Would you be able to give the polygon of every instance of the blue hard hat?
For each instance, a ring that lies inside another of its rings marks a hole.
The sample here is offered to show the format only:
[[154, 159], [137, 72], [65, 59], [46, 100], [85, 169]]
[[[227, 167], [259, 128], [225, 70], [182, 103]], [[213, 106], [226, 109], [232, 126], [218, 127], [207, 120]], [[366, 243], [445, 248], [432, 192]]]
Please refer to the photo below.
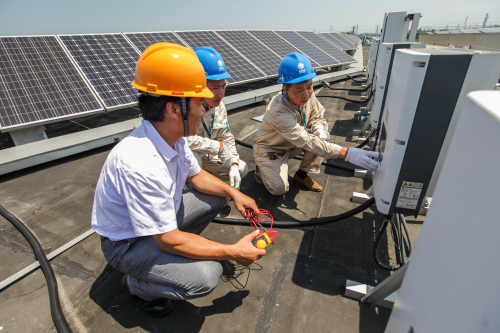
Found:
[[281, 62], [278, 71], [278, 83], [290, 84], [302, 82], [314, 78], [316, 74], [310, 61], [305, 55], [295, 52], [286, 55]]
[[220, 54], [211, 47], [200, 47], [193, 50], [197, 55], [205, 71], [206, 75], [206, 79], [211, 80], [219, 80], [226, 79], [232, 76], [228, 73], [227, 73], [225, 64]]

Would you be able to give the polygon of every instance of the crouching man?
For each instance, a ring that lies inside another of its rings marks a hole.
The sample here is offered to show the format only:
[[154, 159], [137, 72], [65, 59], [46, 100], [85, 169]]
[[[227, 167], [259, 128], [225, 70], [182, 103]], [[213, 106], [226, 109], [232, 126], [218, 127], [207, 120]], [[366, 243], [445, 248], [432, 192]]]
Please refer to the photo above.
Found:
[[256, 165], [255, 177], [257, 182], [264, 185], [269, 192], [274, 195], [281, 195], [289, 191], [288, 174], [288, 160], [303, 152], [304, 156], [298, 170], [293, 177], [294, 181], [313, 191], [321, 191], [323, 187], [311, 178], [308, 173], [319, 173], [321, 164], [323, 159], [340, 158], [367, 169], [375, 169], [378, 163], [371, 158], [378, 156], [377, 153], [360, 149], [344, 147], [328, 142], [328, 125], [324, 117], [325, 108], [321, 105], [314, 94], [312, 80], [316, 75], [308, 58], [296, 52], [285, 56], [280, 64], [278, 72], [278, 82], [283, 84], [282, 92], [273, 97], [268, 106], [261, 125], [258, 130], [254, 142], [254, 154]]
[[225, 79], [232, 77], [227, 71], [223, 60], [219, 53], [210, 47], [201, 47], [194, 50], [198, 57], [205, 71], [207, 79], [207, 88], [215, 95], [210, 98], [204, 97], [203, 103], [206, 113], [201, 119], [196, 134], [187, 138], [188, 145], [193, 152], [199, 163], [202, 168], [223, 181], [229, 181], [230, 185], [237, 189], [240, 189], [241, 179], [245, 177], [248, 172], [248, 168], [245, 162], [240, 159], [235, 144], [235, 139], [230, 129], [227, 116], [227, 112], [222, 101], [225, 94], [226, 84]]
[[[245, 208], [258, 210], [255, 201], [200, 168], [187, 144], [185, 136], [193, 135], [201, 116], [205, 114], [202, 98], [212, 98], [213, 94], [205, 86], [205, 72], [194, 52], [180, 45], [168, 43], [158, 43], [147, 48], [138, 61], [133, 86], [140, 91], [139, 104], [143, 118], [142, 124], [113, 148], [104, 165], [96, 188], [92, 216], [92, 227], [101, 237], [101, 246], [106, 260], [117, 270], [125, 274], [122, 282], [134, 299], [141, 311], [151, 316], [160, 317], [167, 315], [172, 309], [172, 299], [185, 300], [207, 295], [216, 287], [223, 270], [224, 260], [234, 260], [247, 266], [265, 254], [265, 250], [257, 249], [251, 242], [258, 232], [245, 236], [235, 244], [229, 245], [214, 242], [199, 235], [232, 197], [238, 211], [246, 218]], [[183, 192], [183, 187], [186, 181], [192, 185], [192, 189]]]

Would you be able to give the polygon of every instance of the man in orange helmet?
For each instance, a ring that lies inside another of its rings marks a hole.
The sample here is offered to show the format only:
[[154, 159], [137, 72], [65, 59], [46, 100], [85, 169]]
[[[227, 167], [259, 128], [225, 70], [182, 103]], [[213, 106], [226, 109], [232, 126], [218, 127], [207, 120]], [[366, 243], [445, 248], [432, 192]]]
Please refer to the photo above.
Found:
[[[190, 299], [207, 295], [215, 288], [228, 260], [235, 260], [247, 266], [265, 254], [265, 250], [257, 249], [251, 242], [258, 232], [249, 234], [233, 245], [220, 244], [199, 236], [208, 224], [226, 205], [230, 197], [242, 215], [247, 218], [246, 208], [258, 211], [255, 201], [200, 168], [188, 146], [185, 137], [194, 134], [201, 116], [206, 114], [201, 99], [214, 97], [206, 85], [205, 72], [196, 55], [192, 50], [176, 44], [158, 43], [147, 48], [139, 59], [136, 69], [135, 79], [131, 84], [140, 91], [139, 104], [144, 121], [133, 132], [113, 148], [104, 164], [96, 189], [92, 217], [92, 227], [101, 237], [101, 245], [105, 258], [116, 270], [125, 273], [122, 281], [142, 311], [150, 316], [159, 317], [167, 315], [172, 309], [171, 299]], [[186, 192], [182, 190], [186, 181], [194, 187]]]

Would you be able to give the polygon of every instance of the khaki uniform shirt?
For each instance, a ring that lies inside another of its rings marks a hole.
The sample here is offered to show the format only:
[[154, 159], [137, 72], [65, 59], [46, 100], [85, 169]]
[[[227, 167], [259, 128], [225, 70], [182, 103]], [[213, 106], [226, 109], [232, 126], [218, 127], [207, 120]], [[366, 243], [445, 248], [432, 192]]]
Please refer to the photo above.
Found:
[[[314, 94], [305, 105], [300, 107], [301, 114], [296, 106], [279, 92], [270, 102], [268, 106], [261, 125], [258, 130], [254, 142], [254, 149], [256, 153], [275, 152], [280, 152], [289, 150], [295, 148], [300, 148], [312, 152], [321, 157], [326, 159], [337, 158], [341, 150], [341, 146], [324, 141], [312, 133], [318, 129], [322, 129], [328, 133], [328, 125], [324, 117], [325, 108], [319, 102]], [[305, 126], [302, 125], [303, 114], [305, 111]]]
[[225, 147], [232, 152], [232, 156], [231, 163], [239, 164], [239, 155], [237, 152], [235, 144], [235, 139], [230, 130], [230, 129], [227, 117], [227, 111], [222, 101], [219, 106], [215, 108], [210, 108], [202, 118], [209, 132], [212, 127], [212, 116], [214, 116], [213, 121], [213, 131], [210, 137], [200, 119], [200, 123], [197, 129], [197, 135], [186, 137], [190, 149], [196, 153], [218, 155], [220, 148], [219, 141], [223, 141]]

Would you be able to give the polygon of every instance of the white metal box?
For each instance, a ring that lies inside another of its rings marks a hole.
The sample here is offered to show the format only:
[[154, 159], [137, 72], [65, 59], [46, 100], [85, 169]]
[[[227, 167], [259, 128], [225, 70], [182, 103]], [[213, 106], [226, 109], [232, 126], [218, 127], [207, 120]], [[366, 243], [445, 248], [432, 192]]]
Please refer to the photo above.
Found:
[[367, 81], [366, 84], [368, 85], [373, 84], [376, 71], [376, 67], [378, 50], [380, 39], [376, 38], [372, 38], [372, 44], [371, 44], [369, 57], [367, 65], [368, 73]]
[[458, 115], [458, 120], [436, 189], [432, 204], [420, 234], [419, 239], [386, 328], [385, 333], [408, 332], [452, 332], [456, 333], [475, 332], [489, 333], [500, 332], [500, 308], [498, 303], [500, 266], [494, 256], [500, 252], [500, 225], [498, 217], [498, 189], [500, 185], [500, 177], [481, 170], [500, 165], [500, 156], [497, 143], [500, 130], [500, 91], [476, 91], [468, 94]]
[[395, 53], [399, 49], [409, 49], [426, 48], [426, 43], [381, 43], [378, 49], [378, 56], [376, 70], [376, 82], [372, 89], [375, 93], [372, 109], [370, 109], [370, 126], [373, 128], [377, 128], [380, 120], [381, 114], [385, 104], [388, 89], [390, 81], [390, 76]]
[[[417, 214], [427, 191], [439, 160], [444, 159], [446, 146], [441, 155], [448, 129], [453, 126], [455, 109], [460, 107], [466, 94], [473, 90], [484, 89], [484, 81], [489, 81], [488, 76], [500, 76], [500, 53], [461, 52], [445, 49], [405, 50], [396, 50], [391, 77], [391, 84], [389, 88], [379, 133], [380, 137], [376, 145], [376, 150], [382, 154], [382, 159], [373, 177], [377, 209], [384, 214], [400, 213], [407, 214]], [[477, 77], [485, 73], [497, 72], [481, 79]]]

